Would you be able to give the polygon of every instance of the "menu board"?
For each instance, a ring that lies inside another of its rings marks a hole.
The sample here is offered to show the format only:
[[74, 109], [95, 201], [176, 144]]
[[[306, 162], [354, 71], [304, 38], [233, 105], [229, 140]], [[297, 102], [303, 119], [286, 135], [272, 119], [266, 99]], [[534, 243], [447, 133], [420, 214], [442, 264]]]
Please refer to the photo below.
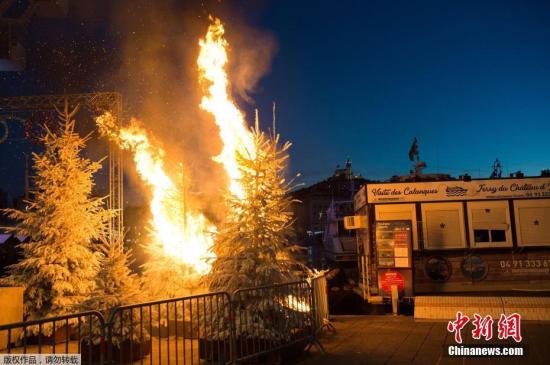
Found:
[[375, 227], [378, 267], [383, 268], [411, 268], [411, 242], [412, 226], [411, 221], [377, 221]]

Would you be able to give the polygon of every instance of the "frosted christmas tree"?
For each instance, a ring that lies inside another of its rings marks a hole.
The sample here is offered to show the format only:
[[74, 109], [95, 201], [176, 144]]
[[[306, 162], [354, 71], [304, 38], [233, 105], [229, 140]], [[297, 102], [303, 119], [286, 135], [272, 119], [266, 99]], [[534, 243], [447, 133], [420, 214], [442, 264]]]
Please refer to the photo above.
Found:
[[[82, 304], [82, 310], [96, 310], [101, 312], [104, 318], [108, 318], [116, 307], [142, 302], [144, 298], [141, 291], [139, 278], [129, 267], [132, 262], [131, 251], [124, 248], [122, 238], [110, 242], [104, 241], [99, 245], [100, 257], [100, 269], [96, 278], [96, 287], [90, 298]], [[139, 327], [137, 320], [133, 321], [134, 329], [130, 329], [130, 311], [124, 311], [122, 316], [116, 316], [112, 331], [112, 341], [115, 346], [120, 346], [120, 339], [129, 339], [133, 333], [132, 341], [139, 342], [143, 339], [139, 336], [144, 332]], [[93, 322], [91, 337], [94, 344], [99, 343], [102, 329], [98, 322]], [[83, 328], [88, 332], [88, 325]]]
[[[231, 293], [238, 289], [282, 283], [297, 280], [300, 273], [301, 265], [293, 259], [293, 251], [298, 248], [289, 244], [291, 233], [292, 214], [290, 208], [292, 201], [288, 196], [291, 183], [285, 180], [284, 173], [287, 165], [290, 143], [279, 144], [279, 135], [267, 136], [260, 131], [256, 122], [256, 127], [252, 132], [254, 149], [254, 153], [237, 153], [238, 166], [241, 173], [240, 185], [243, 190], [243, 198], [232, 195], [228, 198], [229, 211], [225, 223], [221, 226], [214, 243], [213, 250], [216, 256], [210, 272], [205, 279], [211, 291], [225, 291]], [[251, 324], [242, 326], [238, 322], [242, 320], [251, 321], [258, 330], [254, 335], [275, 339], [279, 337], [275, 323], [278, 319], [266, 313], [283, 313], [279, 301], [250, 292], [246, 298], [241, 297], [242, 302], [235, 305], [240, 309], [246, 311], [246, 316], [235, 315], [237, 336], [251, 336], [251, 334], [238, 332], [243, 328], [251, 328]], [[215, 325], [227, 329], [223, 318], [213, 318]], [[218, 314], [225, 311], [215, 310]]]
[[[31, 236], [31, 242], [21, 244], [23, 259], [9, 268], [9, 277], [2, 279], [5, 284], [24, 286], [25, 315], [27, 319], [35, 319], [66, 314], [74, 312], [75, 307], [88, 299], [95, 286], [95, 278], [98, 268], [98, 257], [91, 247], [94, 241], [106, 237], [106, 224], [111, 212], [105, 209], [103, 199], [92, 197], [93, 176], [101, 167], [101, 163], [92, 161], [80, 155], [89, 137], [82, 138], [75, 131], [75, 120], [76, 108], [70, 112], [66, 103], [64, 111], [58, 111], [60, 127], [58, 132], [54, 133], [45, 126], [45, 134], [41, 140], [44, 146], [44, 152], [33, 155], [34, 181], [34, 190], [25, 210], [6, 209], [9, 216], [18, 222], [14, 230], [17, 235]], [[44, 333], [48, 334], [48, 326], [44, 326]]]
[[239, 182], [243, 189], [244, 197], [229, 196], [228, 200], [229, 210], [226, 220], [217, 234], [213, 248], [216, 258], [212, 264], [212, 268], [206, 279], [210, 290], [231, 292], [241, 288], [274, 284], [297, 279], [294, 270], [297, 263], [293, 259], [292, 253], [296, 248], [288, 244], [291, 233], [292, 213], [290, 207], [292, 201], [287, 194], [291, 186], [284, 178], [288, 157], [289, 142], [279, 146], [279, 136], [267, 136], [256, 127], [253, 131], [254, 154], [236, 153], [241, 177]]

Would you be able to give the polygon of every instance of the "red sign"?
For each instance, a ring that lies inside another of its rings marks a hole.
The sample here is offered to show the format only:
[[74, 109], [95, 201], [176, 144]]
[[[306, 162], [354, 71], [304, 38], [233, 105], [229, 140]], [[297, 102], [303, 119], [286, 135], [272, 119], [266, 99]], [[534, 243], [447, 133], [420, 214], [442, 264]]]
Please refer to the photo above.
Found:
[[391, 287], [394, 285], [398, 287], [398, 291], [402, 291], [404, 289], [404, 285], [405, 281], [403, 276], [398, 272], [388, 271], [380, 275], [380, 281], [382, 289], [388, 294], [391, 294]]

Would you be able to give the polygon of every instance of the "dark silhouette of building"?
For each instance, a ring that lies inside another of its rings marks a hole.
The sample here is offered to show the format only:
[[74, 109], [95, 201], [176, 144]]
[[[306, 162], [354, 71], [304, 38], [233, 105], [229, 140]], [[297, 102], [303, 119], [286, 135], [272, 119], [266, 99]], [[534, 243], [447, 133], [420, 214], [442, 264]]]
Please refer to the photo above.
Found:
[[[13, 205], [10, 204], [10, 198], [8, 192], [6, 192], [0, 189], [0, 227], [2, 227], [11, 226], [13, 223], [2, 210], [3, 209], [9, 208]], [[2, 233], [1, 230], [0, 233]]]
[[18, 262], [22, 257], [21, 251], [18, 246], [21, 243], [28, 242], [29, 238], [27, 237], [17, 236], [13, 234], [0, 232], [0, 278], [8, 274], [8, 267]]
[[326, 212], [332, 200], [353, 200], [353, 197], [360, 187], [368, 181], [360, 175], [354, 174], [351, 161], [348, 159], [344, 167], [337, 166], [332, 176], [322, 181], [301, 189], [292, 192], [291, 196], [301, 202], [293, 204], [293, 211], [295, 215], [295, 221], [294, 225], [297, 241], [303, 245], [311, 245], [312, 237], [320, 236], [326, 224]]

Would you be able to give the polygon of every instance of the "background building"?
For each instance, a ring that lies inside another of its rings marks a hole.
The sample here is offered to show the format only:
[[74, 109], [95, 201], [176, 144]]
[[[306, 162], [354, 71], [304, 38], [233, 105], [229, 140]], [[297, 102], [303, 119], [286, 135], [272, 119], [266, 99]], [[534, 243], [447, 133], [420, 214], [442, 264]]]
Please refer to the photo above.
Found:
[[304, 247], [303, 260], [308, 262], [311, 267], [320, 268], [326, 268], [325, 251], [323, 244], [323, 234], [327, 224], [327, 211], [333, 201], [352, 201], [353, 197], [360, 187], [368, 181], [360, 175], [353, 172], [351, 162], [348, 158], [344, 167], [337, 166], [332, 176], [322, 181], [306, 187], [293, 191], [290, 195], [299, 202], [293, 203], [293, 210], [295, 218], [294, 225], [295, 235], [295, 243]]
[[296, 238], [299, 242], [303, 242], [307, 240], [312, 236], [323, 232], [326, 222], [326, 213], [332, 200], [352, 200], [359, 188], [368, 181], [359, 174], [354, 174], [351, 161], [348, 159], [343, 169], [337, 166], [332, 176], [322, 181], [306, 187], [296, 190], [291, 193], [292, 197], [301, 202], [293, 204], [293, 209], [295, 216], [295, 221], [294, 226], [296, 234]]

